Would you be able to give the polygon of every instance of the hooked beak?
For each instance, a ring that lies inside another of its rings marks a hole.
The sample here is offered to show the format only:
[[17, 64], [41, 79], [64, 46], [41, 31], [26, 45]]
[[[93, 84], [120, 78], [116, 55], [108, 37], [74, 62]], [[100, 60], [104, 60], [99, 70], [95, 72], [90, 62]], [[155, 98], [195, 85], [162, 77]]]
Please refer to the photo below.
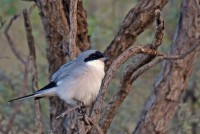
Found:
[[104, 62], [108, 61], [110, 58], [106, 56], [103, 57]]

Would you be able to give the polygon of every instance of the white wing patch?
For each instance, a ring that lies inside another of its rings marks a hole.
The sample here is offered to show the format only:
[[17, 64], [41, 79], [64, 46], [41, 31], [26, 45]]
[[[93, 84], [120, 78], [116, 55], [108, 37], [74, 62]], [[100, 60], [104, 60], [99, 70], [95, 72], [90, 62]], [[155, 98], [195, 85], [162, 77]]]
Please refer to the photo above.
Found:
[[62, 82], [62, 80], [61, 80], [57, 82], [56, 85], [59, 86]]

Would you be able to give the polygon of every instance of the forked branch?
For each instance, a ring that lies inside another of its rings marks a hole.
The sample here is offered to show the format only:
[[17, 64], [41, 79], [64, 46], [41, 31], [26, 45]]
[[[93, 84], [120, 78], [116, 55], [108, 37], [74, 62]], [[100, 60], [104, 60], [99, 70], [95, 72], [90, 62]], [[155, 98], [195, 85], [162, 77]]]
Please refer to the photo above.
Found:
[[[132, 74], [139, 69], [139, 68], [148, 63], [153, 59], [155, 58], [155, 55], [140, 55], [142, 56], [138, 56], [138, 58], [130, 65], [127, 68], [121, 79], [121, 84], [119, 88], [116, 93], [107, 104], [101, 117], [99, 123], [100, 126], [103, 130], [105, 134], [110, 125], [114, 116], [115, 116], [117, 110], [126, 97], [129, 93], [131, 89], [131, 85], [132, 83], [131, 78], [130, 80]], [[149, 48], [157, 50], [156, 49], [161, 45], [163, 38], [164, 22], [162, 19], [160, 14], [160, 10], [157, 9], [155, 12], [156, 18], [156, 32], [153, 41], [151, 45], [148, 45]]]
[[152, 55], [159, 55], [159, 56], [164, 55], [154, 50], [148, 48], [148, 46], [140, 46], [138, 47], [132, 47], [127, 50], [124, 52], [119, 56], [116, 59], [112, 64], [108, 70], [102, 84], [100, 92], [97, 98], [97, 100], [94, 105], [93, 108], [91, 115], [91, 119], [92, 117], [93, 121], [96, 121], [97, 119], [98, 114], [99, 116], [101, 106], [102, 106], [105, 96], [106, 93], [108, 89], [108, 87], [110, 83], [112, 78], [113, 78], [114, 74], [120, 66], [121, 65], [127, 60], [131, 57], [135, 55], [140, 53]]

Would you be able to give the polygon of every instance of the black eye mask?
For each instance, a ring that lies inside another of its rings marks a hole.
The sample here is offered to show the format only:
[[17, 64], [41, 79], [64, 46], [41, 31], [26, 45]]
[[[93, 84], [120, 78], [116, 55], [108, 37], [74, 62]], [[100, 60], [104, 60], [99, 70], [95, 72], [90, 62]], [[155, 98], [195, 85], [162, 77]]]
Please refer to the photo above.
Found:
[[101, 52], [97, 51], [96, 52], [89, 55], [84, 61], [85, 62], [86, 62], [99, 59], [104, 57], [104, 56]]

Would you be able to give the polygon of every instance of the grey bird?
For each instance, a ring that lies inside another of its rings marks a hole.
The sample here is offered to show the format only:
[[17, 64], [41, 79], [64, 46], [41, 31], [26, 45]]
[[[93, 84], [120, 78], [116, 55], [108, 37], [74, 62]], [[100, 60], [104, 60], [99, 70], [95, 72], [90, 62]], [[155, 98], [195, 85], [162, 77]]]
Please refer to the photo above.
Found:
[[104, 66], [105, 68], [105, 63], [109, 58], [104, 55], [100, 52], [96, 50], [87, 50], [87, 51], [80, 53], [76, 59], [69, 62], [61, 66], [52, 76], [49, 84], [37, 91], [32, 94], [18, 98], [9, 101], [7, 102], [12, 102], [17, 100], [21, 100], [29, 98], [35, 98], [35, 100], [45, 97], [56, 96], [63, 100], [68, 104], [72, 105], [76, 105], [78, 100], [87, 106], [94, 102], [99, 92], [102, 81], [105, 75]]

